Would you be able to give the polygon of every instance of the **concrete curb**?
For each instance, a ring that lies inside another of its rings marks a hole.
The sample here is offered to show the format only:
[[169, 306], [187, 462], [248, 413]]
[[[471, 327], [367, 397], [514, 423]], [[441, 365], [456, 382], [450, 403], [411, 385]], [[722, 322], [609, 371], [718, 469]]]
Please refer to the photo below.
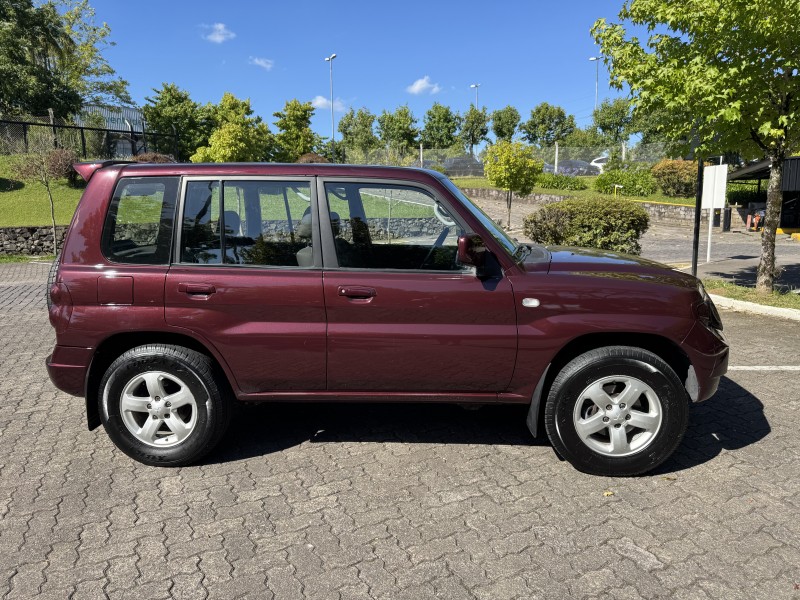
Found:
[[738, 312], [744, 312], [787, 319], [796, 321], [800, 321], [800, 310], [795, 309], [767, 306], [755, 303], [732, 299], [726, 297], [713, 294], [709, 295], [717, 307], [732, 310]]

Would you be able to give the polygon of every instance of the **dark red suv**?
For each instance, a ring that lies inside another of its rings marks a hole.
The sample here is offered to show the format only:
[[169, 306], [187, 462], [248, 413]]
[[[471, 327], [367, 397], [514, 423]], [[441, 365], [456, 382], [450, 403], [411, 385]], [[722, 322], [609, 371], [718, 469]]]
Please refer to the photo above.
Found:
[[58, 342], [47, 362], [50, 377], [59, 389], [85, 398], [90, 429], [100, 423], [123, 452], [148, 465], [174, 466], [192, 463], [211, 450], [225, 431], [233, 401], [357, 401], [529, 404], [528, 425], [534, 436], [544, 429], [558, 453], [582, 471], [610, 476], [643, 473], [664, 461], [678, 446], [686, 428], [689, 402], [709, 399], [727, 368], [728, 350], [717, 311], [697, 279], [640, 258], [610, 252], [518, 244], [464, 196], [446, 177], [431, 171], [381, 167], [258, 164], [168, 165], [96, 163], [75, 166], [89, 183], [76, 212], [49, 287], [50, 317]]

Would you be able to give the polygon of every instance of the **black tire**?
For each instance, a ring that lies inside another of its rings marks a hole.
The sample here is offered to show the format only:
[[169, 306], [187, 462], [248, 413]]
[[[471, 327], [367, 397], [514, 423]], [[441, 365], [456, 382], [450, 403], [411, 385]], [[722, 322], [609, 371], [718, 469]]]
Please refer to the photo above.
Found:
[[[185, 466], [196, 462], [214, 448], [226, 431], [230, 418], [230, 406], [228, 388], [224, 376], [208, 356], [181, 346], [154, 344], [134, 348], [121, 355], [109, 366], [100, 383], [98, 398], [101, 420], [107, 433], [115, 445], [131, 458], [148, 465], [170, 467]], [[123, 393], [127, 391], [126, 397], [137, 402], [137, 410], [123, 410]], [[154, 380], [157, 389], [163, 390], [163, 397], [152, 395], [151, 384]], [[175, 398], [174, 405], [183, 404], [173, 409], [169, 398]], [[153, 439], [152, 443], [144, 442], [145, 438]], [[136, 426], [141, 427], [140, 433], [135, 432]]]
[[[556, 452], [580, 471], [591, 474], [609, 476], [634, 476], [650, 471], [665, 461], [679, 445], [686, 430], [688, 418], [688, 396], [678, 377], [668, 364], [656, 355], [643, 349], [623, 346], [612, 346], [592, 350], [573, 359], [559, 372], [550, 389], [545, 407], [545, 425], [548, 436]], [[606, 407], [598, 407], [597, 396], [610, 399]], [[647, 422], [642, 428], [632, 427], [632, 423]], [[623, 403], [628, 398], [634, 398], [634, 403]], [[601, 429], [588, 435], [596, 427]], [[582, 435], [577, 431], [582, 426]]]

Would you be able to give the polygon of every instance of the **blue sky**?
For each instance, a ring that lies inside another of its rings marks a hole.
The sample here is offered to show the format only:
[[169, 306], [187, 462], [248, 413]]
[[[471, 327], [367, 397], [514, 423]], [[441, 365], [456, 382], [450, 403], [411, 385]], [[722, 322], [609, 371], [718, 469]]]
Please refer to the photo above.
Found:
[[[376, 114], [408, 103], [421, 127], [423, 114], [437, 101], [463, 113], [476, 98], [470, 84], [479, 83], [479, 103], [491, 111], [512, 104], [526, 119], [534, 106], [543, 101], [562, 106], [583, 125], [590, 123], [595, 93], [595, 64], [587, 59], [598, 51], [588, 31], [598, 17], [615, 18], [622, 1], [518, 2], [446, 2], [407, 0], [400, 2], [353, 1], [333, 2], [155, 1], [92, 0], [98, 22], [108, 22], [116, 46], [105, 51], [113, 68], [130, 83], [131, 94], [138, 104], [163, 82], [175, 83], [199, 102], [218, 102], [225, 90], [251, 100], [253, 108], [274, 130], [272, 114], [293, 98], [314, 102], [318, 108], [312, 125], [320, 135], [330, 136], [329, 65], [323, 58], [334, 52], [333, 75], [336, 122], [346, 109], [364, 106]], [[619, 94], [608, 88], [607, 72], [600, 64], [600, 100]]]

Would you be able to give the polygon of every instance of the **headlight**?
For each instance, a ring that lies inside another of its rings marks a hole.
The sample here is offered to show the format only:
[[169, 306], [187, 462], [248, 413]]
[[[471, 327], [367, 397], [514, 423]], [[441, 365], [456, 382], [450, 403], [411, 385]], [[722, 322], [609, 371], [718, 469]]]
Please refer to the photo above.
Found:
[[702, 301], [697, 308], [697, 317], [707, 326], [719, 331], [723, 331], [723, 325], [717, 309], [701, 282], [698, 282], [698, 290]]

